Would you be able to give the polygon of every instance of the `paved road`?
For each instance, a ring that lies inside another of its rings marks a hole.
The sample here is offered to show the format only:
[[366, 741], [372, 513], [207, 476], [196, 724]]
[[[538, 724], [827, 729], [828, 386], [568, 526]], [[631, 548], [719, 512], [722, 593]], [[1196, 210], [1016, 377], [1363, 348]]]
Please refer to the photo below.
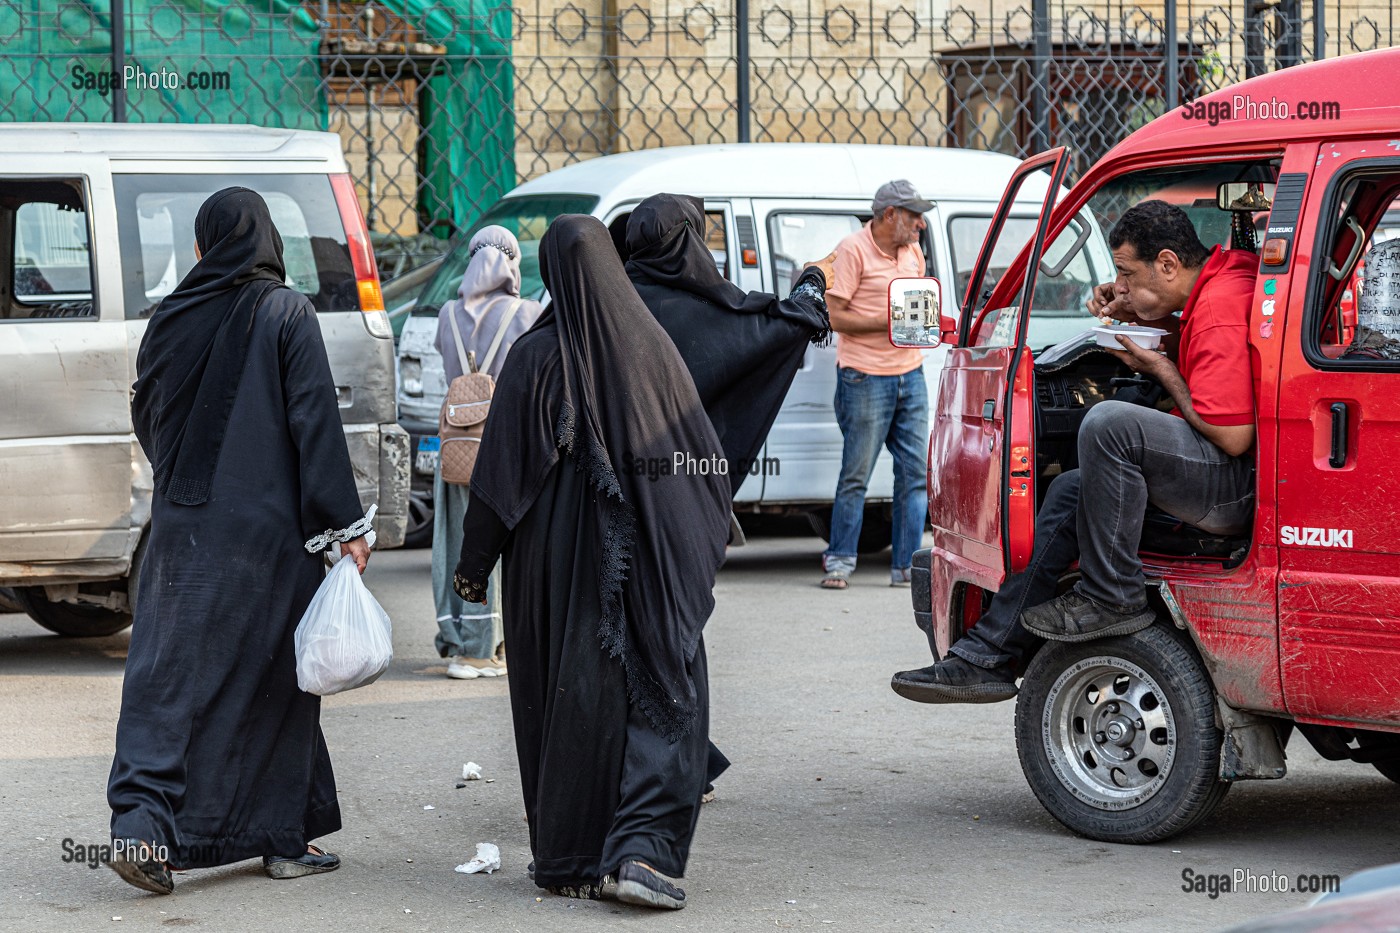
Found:
[[[49, 636], [20, 616], [0, 616], [0, 805], [5, 831], [0, 930], [46, 931], [190, 928], [209, 930], [576, 931], [640, 924], [679, 931], [956, 929], [1207, 930], [1303, 904], [1302, 894], [1186, 894], [1181, 872], [1343, 873], [1400, 859], [1400, 790], [1367, 767], [1321, 761], [1304, 743], [1293, 744], [1287, 780], [1237, 786], [1210, 824], [1183, 837], [1151, 847], [1111, 846], [1072, 836], [1042, 811], [1019, 772], [1011, 729], [1013, 703], [961, 708], [911, 705], [888, 690], [891, 671], [925, 661], [926, 649], [910, 618], [908, 590], [888, 588], [881, 560], [863, 566], [844, 595], [816, 588], [816, 538], [770, 536], [733, 552], [717, 587], [718, 608], [708, 628], [716, 741], [736, 763], [703, 813], [685, 885], [693, 902], [680, 914], [656, 916], [609, 903], [583, 903], [542, 895], [524, 875], [529, 860], [504, 681], [449, 682], [433, 652], [427, 551], [376, 554], [367, 579], [395, 620], [396, 661], [378, 685], [325, 701], [323, 723], [337, 771], [346, 828], [328, 841], [346, 863], [335, 875], [274, 884], [254, 862], [179, 876], [175, 897], [145, 896], [109, 873], [63, 862], [63, 839], [95, 844], [106, 837], [105, 786], [128, 636], [74, 642]], [[454, 874], [482, 840], [500, 845], [505, 868], [491, 877]], [[492, 781], [453, 787], [467, 760], [478, 762]]]

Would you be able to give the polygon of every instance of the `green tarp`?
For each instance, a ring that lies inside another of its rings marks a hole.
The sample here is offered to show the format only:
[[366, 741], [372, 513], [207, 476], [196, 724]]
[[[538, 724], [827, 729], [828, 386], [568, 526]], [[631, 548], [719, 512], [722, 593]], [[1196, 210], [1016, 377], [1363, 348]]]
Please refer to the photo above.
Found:
[[[127, 0], [126, 63], [135, 71], [126, 82], [126, 119], [131, 122], [236, 123], [323, 130], [329, 126], [325, 83], [317, 56], [322, 36], [313, 8], [283, 0]], [[387, 0], [381, 6], [406, 20], [426, 41], [447, 46], [448, 54], [437, 63], [418, 100], [420, 125], [418, 205], [425, 227], [442, 236], [466, 225], [515, 182], [513, 91], [510, 51], [512, 16], [509, 5], [488, 5], [498, 0]], [[111, 0], [23, 0], [0, 5], [0, 121], [112, 121]]]

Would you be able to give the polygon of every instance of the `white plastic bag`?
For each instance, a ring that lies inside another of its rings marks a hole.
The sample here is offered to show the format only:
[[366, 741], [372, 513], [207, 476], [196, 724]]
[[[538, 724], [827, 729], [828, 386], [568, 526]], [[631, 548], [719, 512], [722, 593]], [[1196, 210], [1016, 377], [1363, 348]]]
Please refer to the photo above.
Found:
[[305, 692], [325, 696], [370, 684], [381, 676], [392, 660], [391, 622], [388, 615], [363, 583], [353, 555], [345, 555], [329, 570], [294, 632], [298, 686]]

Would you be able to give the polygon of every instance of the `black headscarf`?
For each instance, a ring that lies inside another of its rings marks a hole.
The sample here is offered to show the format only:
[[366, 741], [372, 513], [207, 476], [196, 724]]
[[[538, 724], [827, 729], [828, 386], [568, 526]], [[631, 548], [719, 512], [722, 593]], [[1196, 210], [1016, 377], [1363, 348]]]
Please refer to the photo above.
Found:
[[[554, 221], [540, 242], [540, 269], [552, 300], [533, 329], [520, 339], [495, 395], [472, 484], [472, 496], [488, 505], [508, 528], [514, 528], [539, 495], [562, 452], [598, 493], [591, 498], [603, 552], [599, 581], [602, 644], [625, 668], [629, 695], [663, 736], [674, 742], [690, 729], [697, 710], [696, 692], [687, 670], [713, 605], [712, 587], [728, 536], [729, 486], [713, 466], [722, 449], [675, 347], [638, 298], [626, 276], [606, 228], [592, 216], [564, 215]], [[647, 465], [672, 467], [677, 451], [695, 463], [709, 461], [708, 471], [648, 476]], [[571, 554], [544, 558], [570, 561]]]
[[626, 235], [627, 273], [642, 300], [674, 342], [684, 360], [724, 448], [733, 493], [738, 490], [763, 445], [810, 342], [820, 342], [828, 336], [829, 322], [822, 296], [826, 284], [820, 271], [807, 270], [789, 300], [767, 293], [744, 291], [721, 276], [704, 241], [703, 201], [686, 195], [658, 194], [643, 201], [629, 217]]
[[248, 352], [255, 308], [267, 293], [285, 283], [282, 241], [263, 198], [249, 188], [231, 187], [215, 193], [202, 205], [195, 219], [195, 238], [202, 257], [152, 315], [138, 353], [132, 412], [136, 434], [153, 467], [156, 490], [168, 500], [181, 505], [197, 505], [206, 501]]
[[780, 301], [775, 295], [761, 292], [746, 292], [722, 276], [705, 241], [705, 218], [703, 201], [691, 196], [662, 193], [647, 198], [629, 215], [626, 232], [627, 270], [629, 276], [684, 291], [722, 310], [738, 314], [755, 314], [787, 319], [806, 328], [812, 343], [824, 339], [829, 329], [829, 321], [824, 314]]

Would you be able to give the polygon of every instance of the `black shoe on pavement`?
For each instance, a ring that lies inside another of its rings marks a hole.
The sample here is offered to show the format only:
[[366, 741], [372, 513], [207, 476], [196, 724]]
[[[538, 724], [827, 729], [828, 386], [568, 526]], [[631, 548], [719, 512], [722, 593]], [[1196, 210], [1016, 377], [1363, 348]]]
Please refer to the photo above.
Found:
[[552, 895], [576, 899], [593, 900], [602, 900], [604, 890], [604, 880], [596, 883], [590, 883], [548, 886], [546, 890]]
[[1014, 675], [1009, 667], [983, 668], [973, 664], [960, 657], [951, 655], [944, 660], [925, 668], [895, 673], [890, 686], [900, 696], [916, 702], [941, 704], [964, 703], [990, 703], [1014, 698], [1018, 692]]
[[134, 839], [123, 840], [120, 850], [114, 852], [110, 860], [106, 862], [124, 881], [143, 890], [158, 894], [172, 895], [174, 888], [173, 874], [168, 866], [154, 858], [154, 847]]
[[273, 856], [264, 856], [263, 862], [266, 873], [273, 879], [282, 880], [303, 877], [308, 875], [333, 871], [340, 867], [340, 857], [324, 851], [314, 846], [308, 846], [309, 851], [296, 858]]
[[617, 886], [616, 895], [619, 901], [631, 904], [656, 908], [677, 910], [685, 907], [686, 901], [685, 892], [649, 866], [637, 861], [623, 862], [617, 873]]
[[1100, 638], [1133, 634], [1149, 627], [1156, 621], [1156, 615], [1150, 607], [1124, 612], [1107, 608], [1073, 589], [1050, 601], [1026, 610], [1021, 614], [1020, 623], [1028, 631], [1048, 640], [1073, 643], [1084, 642]]

